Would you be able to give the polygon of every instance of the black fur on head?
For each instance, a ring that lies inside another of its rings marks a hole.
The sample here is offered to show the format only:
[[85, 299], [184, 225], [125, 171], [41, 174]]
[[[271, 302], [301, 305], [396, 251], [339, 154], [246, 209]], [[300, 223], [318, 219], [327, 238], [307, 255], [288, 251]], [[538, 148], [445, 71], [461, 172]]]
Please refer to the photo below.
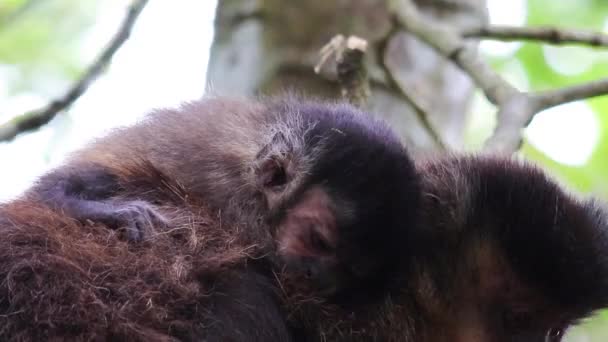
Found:
[[[334, 203], [338, 204], [336, 215], [338, 230], [338, 242], [335, 249], [338, 260], [341, 280], [356, 292], [359, 299], [363, 300], [366, 294], [373, 294], [374, 290], [381, 290], [387, 277], [405, 260], [412, 233], [416, 230], [420, 198], [419, 178], [408, 152], [394, 132], [384, 122], [374, 119], [371, 115], [346, 104], [338, 104], [285, 100], [274, 105], [271, 109], [293, 119], [294, 110], [306, 131], [301, 132], [302, 144], [307, 150], [301, 153], [315, 158], [315, 162], [308, 171], [308, 176], [300, 181], [298, 189], [309, 189], [318, 185], [328, 193]], [[290, 201], [297, 201], [299, 196], [295, 194]], [[342, 294], [348, 297], [348, 290]]]
[[[446, 293], [465, 292], [490, 309], [505, 314], [500, 324], [505, 324], [505, 329], [543, 333], [542, 327], [559, 330], [608, 305], [608, 213], [596, 200], [582, 200], [566, 192], [540, 169], [523, 161], [492, 156], [470, 156], [466, 157], [449, 157], [423, 166], [424, 227], [428, 234], [426, 242], [420, 240], [431, 260], [428, 268], [433, 270], [436, 287]], [[443, 298], [448, 302], [456, 300], [452, 298]], [[508, 328], [508, 324], [515, 324], [516, 328]]]
[[[295, 317], [292, 321], [294, 325], [318, 331], [318, 341], [408, 341], [457, 342], [480, 341], [505, 342], [559, 342], [569, 326], [608, 305], [608, 214], [597, 201], [579, 199], [569, 194], [537, 167], [514, 159], [495, 156], [447, 156], [418, 164], [422, 197], [418, 229], [400, 258], [409, 265], [390, 278], [391, 285], [380, 300], [371, 302], [354, 310], [314, 303], [308, 306], [300, 297], [288, 298], [288, 307]], [[321, 317], [313, 325], [307, 326], [307, 311]]]
[[496, 233], [514, 267], [527, 281], [531, 282], [560, 305], [566, 307], [577, 316], [583, 316], [598, 308], [608, 305], [608, 214], [599, 202], [593, 199], [583, 200], [567, 193], [554, 181], [538, 168], [522, 162], [487, 158], [478, 160], [479, 180], [478, 186], [482, 193], [473, 204], [475, 210], [472, 214], [483, 213], [494, 216], [485, 218], [494, 221], [501, 230]]

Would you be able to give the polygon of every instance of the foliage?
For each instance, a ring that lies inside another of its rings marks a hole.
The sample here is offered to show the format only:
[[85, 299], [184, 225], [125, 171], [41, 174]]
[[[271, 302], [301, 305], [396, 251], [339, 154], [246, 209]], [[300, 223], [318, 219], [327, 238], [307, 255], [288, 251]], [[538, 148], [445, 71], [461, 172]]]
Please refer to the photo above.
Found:
[[34, 0], [1, 0], [0, 5], [0, 64], [17, 76], [10, 79], [9, 93], [15, 93], [26, 90], [47, 93], [44, 86], [53, 81], [58, 82], [73, 78], [79, 73], [83, 65], [82, 56], [79, 52], [81, 39], [86, 30], [94, 22], [96, 1], [90, 0], [73, 1], [69, 0], [40, 1]]

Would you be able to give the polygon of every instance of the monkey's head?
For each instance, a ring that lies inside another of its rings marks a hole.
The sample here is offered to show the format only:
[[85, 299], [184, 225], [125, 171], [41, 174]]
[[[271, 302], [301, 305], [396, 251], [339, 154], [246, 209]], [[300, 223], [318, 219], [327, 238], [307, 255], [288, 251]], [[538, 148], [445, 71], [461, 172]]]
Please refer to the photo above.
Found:
[[[532, 342], [560, 342], [568, 327], [602, 308], [608, 307], [608, 210], [598, 201], [579, 199], [569, 194], [537, 168], [507, 158], [451, 156], [420, 167], [423, 198], [421, 209], [421, 233], [415, 237], [414, 255], [404, 247], [402, 260], [412, 264], [407, 272], [397, 272], [391, 276], [393, 284], [382, 298], [354, 308], [337, 306], [332, 303], [319, 304], [296, 297], [287, 302], [296, 327], [319, 332], [317, 341]], [[306, 322], [316, 315], [320, 317], [311, 324]]]
[[348, 296], [351, 291], [356, 291], [359, 299], [365, 299], [363, 294], [373, 294], [375, 290], [381, 290], [390, 273], [399, 268], [409, 241], [409, 234], [415, 231], [417, 213], [420, 199], [419, 181], [412, 161], [403, 145], [387, 125], [347, 105], [329, 105], [316, 103], [284, 102], [272, 107], [282, 123], [273, 128], [269, 144], [258, 154], [255, 171], [259, 188], [266, 199], [276, 239], [278, 254], [287, 272], [305, 277], [301, 284], [311, 286], [324, 295]]
[[430, 163], [421, 170], [424, 196], [423, 223], [427, 236], [418, 243], [426, 252], [419, 259], [417, 277], [410, 277], [403, 282], [418, 289], [408, 293], [416, 293], [416, 301], [421, 309], [417, 316], [427, 318], [422, 324], [431, 336], [442, 335], [431, 341], [546, 341], [560, 341], [567, 328], [600, 309], [608, 306], [608, 213], [604, 205], [593, 199], [581, 199], [567, 192], [540, 169], [522, 161], [492, 156], [450, 157]]

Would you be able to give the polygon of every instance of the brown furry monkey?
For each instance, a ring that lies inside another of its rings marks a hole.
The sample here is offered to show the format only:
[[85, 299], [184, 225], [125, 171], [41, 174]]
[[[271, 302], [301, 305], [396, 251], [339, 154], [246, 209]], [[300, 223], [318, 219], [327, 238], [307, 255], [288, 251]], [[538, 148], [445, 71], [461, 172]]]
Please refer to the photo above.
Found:
[[[91, 221], [126, 230], [128, 238], [137, 240], [151, 234], [150, 227], [168, 224], [165, 217], [155, 209], [155, 199], [142, 200], [136, 196], [126, 199], [121, 196], [121, 185], [129, 181], [129, 174], [142, 160], [168, 175], [219, 214], [222, 223], [244, 227], [240, 237], [247, 243], [260, 243], [247, 238], [247, 232], [267, 231], [275, 242], [279, 263], [303, 277], [302, 283], [327, 296], [348, 298], [351, 291], [372, 296], [383, 289], [385, 280], [401, 261], [397, 256], [408, 242], [409, 228], [415, 226], [420, 196], [418, 179], [408, 153], [394, 133], [386, 124], [348, 105], [302, 101], [293, 98], [255, 101], [224, 98], [210, 98], [182, 105], [179, 109], [155, 111], [139, 124], [113, 132], [77, 154], [66, 164], [42, 178], [27, 197], [45, 202], [82, 221]], [[151, 189], [141, 187], [142, 194]]]
[[[202, 203], [197, 202], [177, 183], [149, 164], [143, 163], [129, 173], [129, 181], [120, 184], [123, 198], [136, 197], [143, 201], [156, 199], [155, 212], [163, 216], [166, 226], [158, 226], [146, 243], [134, 244], [124, 240], [117, 231], [95, 222], [81, 223], [61, 211], [53, 210], [43, 203], [25, 199], [17, 200], [0, 206], [0, 314], [0, 340], [7, 341], [292, 341], [270, 264], [264, 257], [265, 251], [261, 246], [236, 243], [240, 229], [221, 223]], [[142, 188], [153, 189], [144, 194], [140, 193]]]

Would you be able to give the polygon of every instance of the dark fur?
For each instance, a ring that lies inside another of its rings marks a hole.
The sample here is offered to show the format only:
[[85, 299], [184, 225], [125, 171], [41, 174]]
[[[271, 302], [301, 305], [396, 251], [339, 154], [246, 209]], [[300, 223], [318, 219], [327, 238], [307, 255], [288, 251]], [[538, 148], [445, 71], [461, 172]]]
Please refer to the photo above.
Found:
[[410, 264], [393, 278], [384, 299], [349, 311], [294, 294], [286, 299], [291, 312], [290, 323], [303, 330], [313, 332], [304, 336], [303, 341], [389, 341], [462, 342], [471, 341], [506, 342], [532, 342], [559, 341], [567, 328], [601, 308], [608, 306], [608, 212], [595, 201], [578, 199], [566, 193], [539, 169], [523, 162], [506, 158], [453, 156], [421, 163], [423, 198], [421, 227], [412, 250], [403, 253], [410, 258]]

